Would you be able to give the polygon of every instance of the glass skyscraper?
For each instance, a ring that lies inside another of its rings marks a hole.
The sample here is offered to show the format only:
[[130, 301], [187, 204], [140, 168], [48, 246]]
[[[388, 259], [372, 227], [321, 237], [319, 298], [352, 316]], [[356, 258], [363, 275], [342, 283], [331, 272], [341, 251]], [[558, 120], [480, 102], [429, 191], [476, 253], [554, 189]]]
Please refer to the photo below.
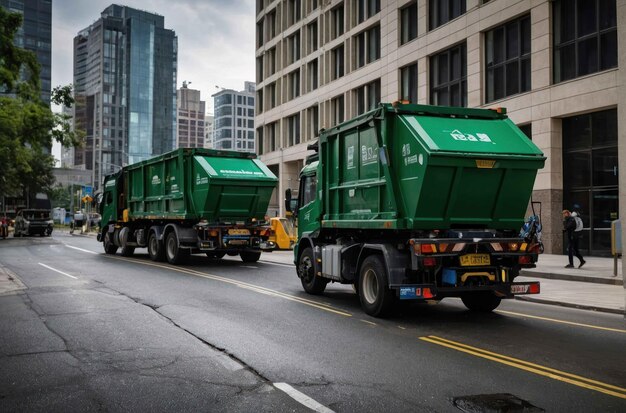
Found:
[[86, 146], [75, 153], [75, 166], [83, 166], [94, 171], [94, 186], [99, 187], [104, 176], [119, 170], [122, 166], [140, 161], [173, 149], [175, 145], [176, 117], [177, 38], [174, 31], [164, 28], [164, 17], [159, 15], [123, 6], [111, 5], [102, 12], [101, 18], [78, 34], [74, 40], [74, 81], [76, 98], [75, 117], [76, 127], [86, 131]]
[[14, 45], [34, 52], [40, 65], [41, 97], [46, 103], [50, 103], [51, 84], [51, 0], [0, 0], [0, 6], [9, 11], [14, 13], [16, 12], [22, 14], [23, 18], [22, 26], [18, 31], [14, 40]]

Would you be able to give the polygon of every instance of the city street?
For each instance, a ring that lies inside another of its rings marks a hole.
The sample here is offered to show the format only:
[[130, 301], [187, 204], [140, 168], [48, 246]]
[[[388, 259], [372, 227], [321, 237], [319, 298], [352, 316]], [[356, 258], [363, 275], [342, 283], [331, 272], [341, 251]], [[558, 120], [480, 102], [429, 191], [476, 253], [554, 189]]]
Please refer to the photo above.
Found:
[[257, 264], [243, 264], [237, 256], [215, 261], [196, 254], [187, 264], [178, 267], [151, 261], [144, 248], [131, 258], [106, 255], [94, 237], [78, 236], [56, 231], [51, 238], [36, 237], [0, 240], [0, 265], [17, 276], [25, 288], [0, 297], [0, 411], [246, 411], [392, 412], [425, 411], [486, 411], [501, 402], [524, 403], [549, 412], [599, 411], [626, 412], [626, 332], [623, 316], [506, 299], [493, 314], [471, 314], [457, 298], [438, 303], [400, 306], [392, 318], [378, 319], [365, 315], [351, 286], [329, 284], [323, 296], [306, 295], [292, 265], [272, 262], [263, 257]]

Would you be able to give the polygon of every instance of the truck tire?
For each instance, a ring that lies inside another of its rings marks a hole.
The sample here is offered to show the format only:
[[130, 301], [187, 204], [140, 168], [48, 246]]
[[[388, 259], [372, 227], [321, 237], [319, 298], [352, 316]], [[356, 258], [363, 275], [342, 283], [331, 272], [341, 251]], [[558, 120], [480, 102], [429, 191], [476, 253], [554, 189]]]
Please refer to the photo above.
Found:
[[241, 260], [245, 263], [252, 263], [256, 262], [260, 259], [261, 253], [262, 252], [241, 251], [240, 256]]
[[328, 280], [317, 276], [314, 269], [314, 256], [312, 248], [305, 248], [299, 258], [297, 270], [304, 290], [308, 293], [315, 295], [322, 294], [326, 287]]
[[380, 255], [370, 255], [365, 259], [361, 265], [357, 289], [362, 307], [367, 314], [376, 317], [384, 317], [388, 315], [392, 309], [395, 302], [394, 292], [389, 287], [386, 271], [383, 260]]
[[477, 291], [479, 292], [468, 293], [462, 296], [461, 298], [464, 304], [468, 309], [472, 311], [483, 312], [490, 312], [497, 308], [501, 302], [501, 298], [496, 296], [490, 291]]
[[151, 260], [155, 261], [160, 262], [165, 260], [165, 253], [164, 248], [161, 242], [160, 243], [157, 236], [155, 232], [151, 232], [149, 236], [148, 243], [148, 252]]
[[207, 257], [208, 257], [212, 259], [222, 259], [226, 254], [226, 253], [222, 251], [216, 252], [212, 252], [208, 251], [210, 252], [206, 252]]
[[175, 265], [180, 263], [189, 256], [189, 250], [187, 249], [180, 248], [179, 242], [175, 230], [168, 233], [166, 238], [165, 249], [165, 253], [167, 261], [171, 264]]
[[103, 242], [103, 246], [106, 254], [113, 255], [117, 252], [118, 247], [113, 243], [111, 233], [107, 232], [106, 232], [104, 236]]
[[130, 257], [134, 254], [135, 248], [136, 247], [126, 246], [124, 247], [122, 247], [120, 251], [120, 254], [125, 257]]

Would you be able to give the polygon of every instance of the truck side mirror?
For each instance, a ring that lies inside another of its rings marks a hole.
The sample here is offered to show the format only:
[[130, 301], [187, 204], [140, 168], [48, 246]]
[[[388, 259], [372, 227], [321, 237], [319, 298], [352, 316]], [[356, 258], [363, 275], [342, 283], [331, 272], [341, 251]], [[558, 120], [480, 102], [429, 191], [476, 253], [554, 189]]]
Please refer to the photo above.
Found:
[[291, 189], [289, 187], [285, 192], [285, 201], [284, 199], [285, 205], [285, 210], [288, 212], [293, 212], [291, 203], [292, 197]]

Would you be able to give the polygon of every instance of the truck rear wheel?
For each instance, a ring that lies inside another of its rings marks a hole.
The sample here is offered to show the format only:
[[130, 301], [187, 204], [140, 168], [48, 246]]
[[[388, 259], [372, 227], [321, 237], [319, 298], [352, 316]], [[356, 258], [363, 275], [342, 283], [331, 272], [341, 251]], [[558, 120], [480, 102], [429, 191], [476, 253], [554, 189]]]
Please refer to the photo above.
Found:
[[256, 262], [260, 259], [261, 253], [262, 252], [241, 251], [240, 256], [241, 260], [246, 263], [252, 263]]
[[310, 248], [306, 248], [299, 257], [297, 270], [303, 287], [307, 293], [316, 295], [323, 293], [329, 280], [316, 276], [314, 268], [314, 259], [313, 250]]
[[111, 233], [107, 232], [104, 235], [103, 246], [106, 254], [113, 255], [117, 252], [118, 247], [113, 243]]
[[121, 248], [120, 254], [125, 257], [129, 257], [133, 255], [136, 247], [126, 246]]
[[501, 302], [501, 298], [496, 296], [490, 291], [477, 291], [479, 292], [468, 293], [462, 296], [461, 298], [465, 306], [470, 310], [480, 312], [490, 312], [497, 308]]
[[148, 242], [148, 251], [149, 255], [152, 260], [157, 262], [165, 260], [165, 254], [163, 245], [159, 241], [156, 233], [152, 232], [149, 237]]
[[165, 253], [168, 262], [173, 265], [181, 263], [189, 254], [189, 249], [180, 248], [179, 242], [175, 231], [170, 231], [166, 238]]
[[362, 262], [357, 289], [362, 307], [367, 314], [376, 317], [383, 317], [389, 314], [395, 301], [394, 292], [389, 288], [388, 279], [382, 258], [378, 255], [370, 255]]

